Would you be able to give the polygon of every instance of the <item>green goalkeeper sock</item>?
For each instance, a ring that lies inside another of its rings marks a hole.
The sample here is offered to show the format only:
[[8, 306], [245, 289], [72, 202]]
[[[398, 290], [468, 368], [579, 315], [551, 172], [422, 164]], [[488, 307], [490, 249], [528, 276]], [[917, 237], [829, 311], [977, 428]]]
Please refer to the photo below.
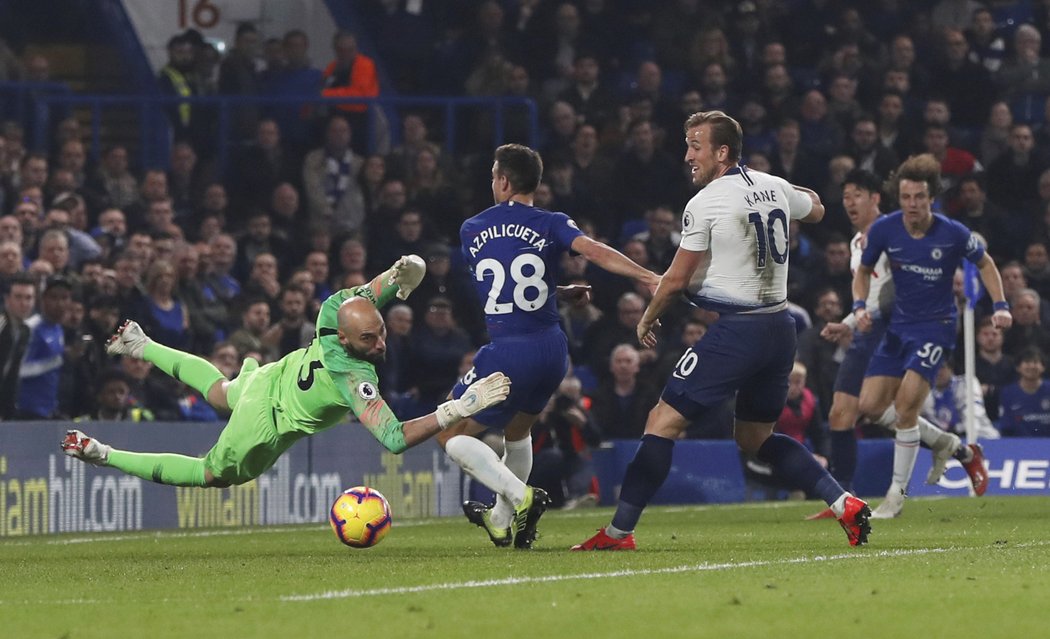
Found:
[[204, 459], [171, 453], [143, 453], [123, 451], [113, 449], [108, 453], [107, 465], [134, 476], [165, 485], [205, 487], [205, 468]]
[[207, 399], [209, 390], [217, 382], [225, 379], [224, 375], [213, 365], [203, 358], [168, 347], [151, 341], [144, 348], [143, 357], [177, 380], [185, 383], [199, 392]]

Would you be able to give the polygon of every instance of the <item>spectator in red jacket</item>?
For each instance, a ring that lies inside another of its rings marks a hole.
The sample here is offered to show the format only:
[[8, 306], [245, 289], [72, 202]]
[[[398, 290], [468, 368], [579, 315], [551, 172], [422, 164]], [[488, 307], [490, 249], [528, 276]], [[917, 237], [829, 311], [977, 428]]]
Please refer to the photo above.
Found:
[[[333, 38], [333, 48], [335, 52], [335, 59], [328, 64], [322, 74], [323, 81], [321, 94], [325, 97], [354, 98], [374, 98], [380, 95], [380, 87], [375, 62], [359, 52], [356, 38], [353, 34], [343, 31], [338, 31]], [[352, 129], [363, 132], [368, 130], [367, 105], [361, 104], [340, 104], [337, 108], [348, 116]], [[364, 155], [367, 151], [365, 144], [369, 136], [359, 134], [355, 141], [355, 152]]]

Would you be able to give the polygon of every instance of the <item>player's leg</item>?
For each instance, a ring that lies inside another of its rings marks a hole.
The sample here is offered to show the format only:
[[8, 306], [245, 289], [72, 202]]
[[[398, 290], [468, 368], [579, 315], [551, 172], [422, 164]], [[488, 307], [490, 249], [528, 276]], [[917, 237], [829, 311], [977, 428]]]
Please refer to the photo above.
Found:
[[834, 393], [832, 406], [829, 412], [829, 421], [831, 450], [830, 471], [837, 481], [847, 490], [851, 490], [857, 462], [857, 441], [854, 428], [859, 415], [859, 396], [839, 391]]
[[[531, 431], [533, 425], [539, 416], [518, 411], [504, 429], [504, 453], [501, 461], [522, 483], [527, 483], [533, 467], [533, 455]], [[509, 526], [514, 515], [514, 505], [501, 494], [497, 494], [497, 501], [492, 510], [492, 520], [495, 525], [504, 527]]]
[[112, 467], [134, 476], [158, 483], [177, 486], [194, 486], [199, 487], [223, 485], [205, 468], [204, 459], [171, 453], [142, 453], [118, 450], [102, 443], [78, 430], [69, 430], [62, 444], [62, 450], [67, 455], [95, 465]]
[[169, 375], [195, 389], [203, 396], [218, 410], [229, 411], [224, 383], [229, 381], [215, 366], [203, 358], [159, 344], [150, 339], [136, 322], [127, 320], [110, 339], [105, 350], [111, 355], [125, 355], [149, 361]]
[[636, 453], [626, 469], [616, 509], [610, 524], [586, 541], [571, 548], [574, 550], [632, 550], [636, 547], [633, 533], [644, 509], [665, 481], [670, 471], [674, 444], [691, 421], [663, 398], [649, 413], [644, 433]]

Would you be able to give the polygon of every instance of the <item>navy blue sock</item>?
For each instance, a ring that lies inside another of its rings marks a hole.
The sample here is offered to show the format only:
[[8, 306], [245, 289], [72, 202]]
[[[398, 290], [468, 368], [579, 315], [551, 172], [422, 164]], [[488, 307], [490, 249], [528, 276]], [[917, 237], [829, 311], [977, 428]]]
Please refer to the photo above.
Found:
[[775, 432], [760, 447], [756, 456], [759, 460], [772, 465], [776, 475], [792, 487], [817, 495], [830, 505], [843, 493], [842, 487], [814, 458], [811, 452], [795, 439]]
[[844, 431], [830, 430], [831, 457], [829, 469], [832, 475], [845, 490], [852, 490], [852, 483], [856, 469], [858, 444], [853, 429]]
[[633, 459], [627, 466], [615, 515], [612, 520], [612, 525], [620, 530], [628, 532], [634, 530], [643, 510], [668, 476], [672, 462], [673, 440], [654, 435], [648, 434], [643, 436]]

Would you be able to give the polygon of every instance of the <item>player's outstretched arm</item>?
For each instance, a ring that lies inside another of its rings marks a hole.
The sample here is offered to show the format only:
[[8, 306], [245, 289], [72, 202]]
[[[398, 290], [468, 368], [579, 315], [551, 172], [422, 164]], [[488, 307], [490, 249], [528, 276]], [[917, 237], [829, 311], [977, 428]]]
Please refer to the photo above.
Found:
[[377, 307], [382, 307], [394, 296], [404, 301], [419, 284], [425, 275], [426, 267], [424, 260], [416, 255], [403, 256], [388, 269], [369, 282], [368, 286], [375, 296]]
[[382, 398], [374, 389], [366, 393], [360, 393], [361, 385], [351, 389], [352, 383], [336, 383], [346, 390], [346, 398], [350, 401], [351, 409], [360, 421], [385, 448], [397, 454], [428, 439], [445, 428], [506, 399], [510, 391], [511, 380], [502, 373], [497, 372], [478, 380], [467, 389], [460, 398], [443, 403], [431, 414], [404, 422], [399, 421]]
[[660, 282], [660, 276], [640, 266], [618, 251], [601, 242], [596, 241], [586, 236], [581, 235], [575, 238], [572, 243], [571, 248], [591, 262], [612, 273], [634, 279], [649, 288], [650, 292], [654, 292]]

